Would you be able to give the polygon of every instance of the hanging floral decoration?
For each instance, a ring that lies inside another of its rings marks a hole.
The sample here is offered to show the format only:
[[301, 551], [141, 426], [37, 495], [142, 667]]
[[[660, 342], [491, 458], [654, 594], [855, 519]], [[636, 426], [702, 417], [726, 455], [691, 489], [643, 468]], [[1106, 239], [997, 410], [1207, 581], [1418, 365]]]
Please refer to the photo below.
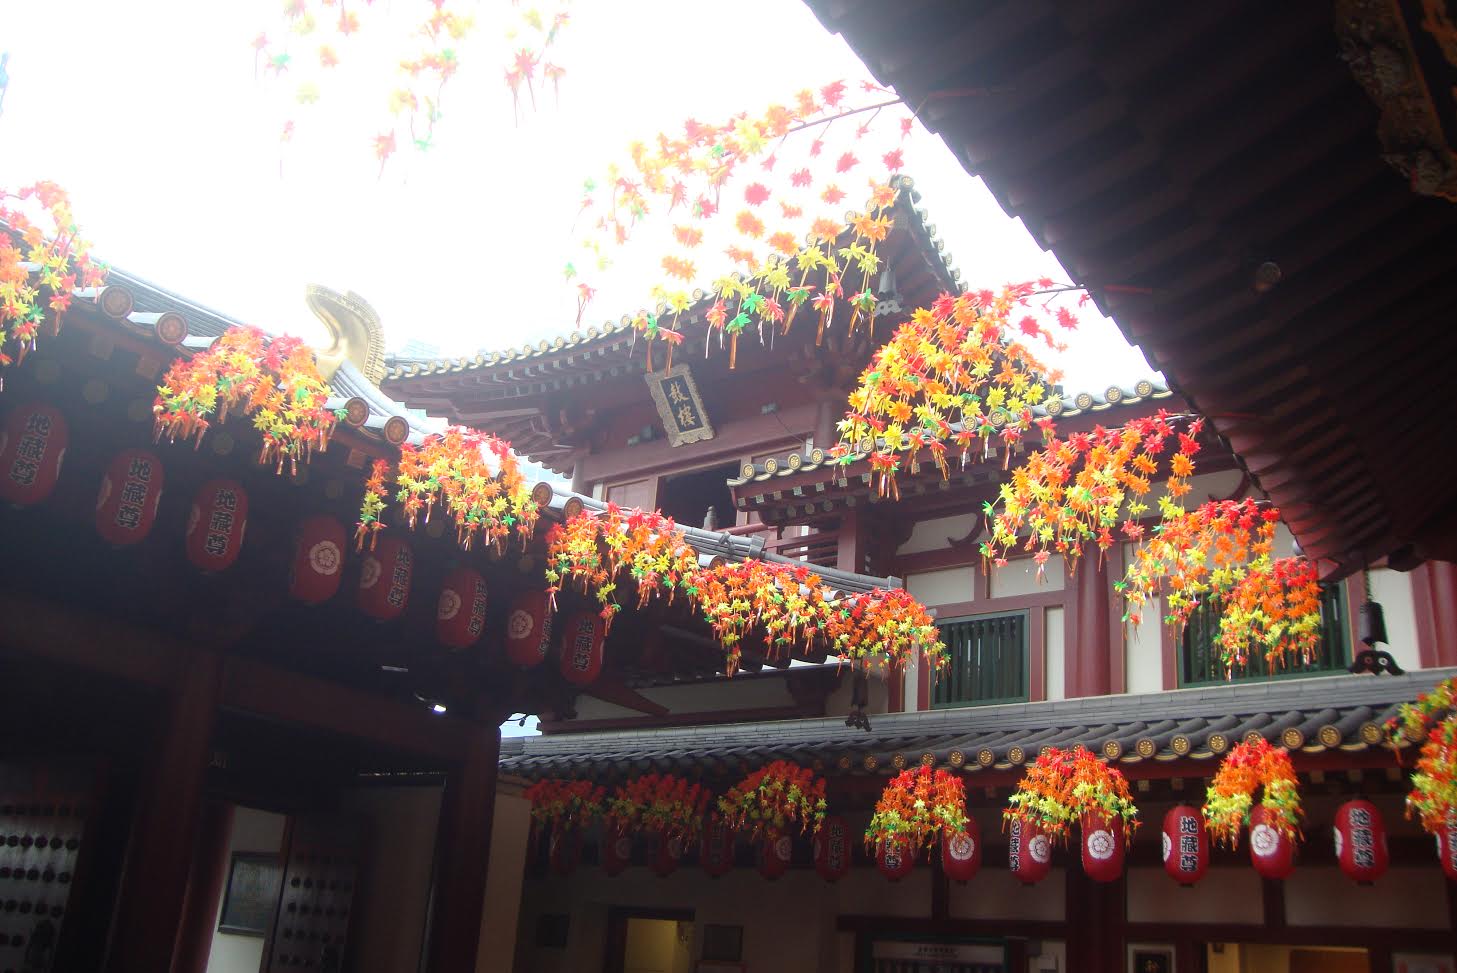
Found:
[[1237, 744], [1224, 757], [1207, 792], [1203, 813], [1212, 839], [1234, 848], [1238, 846], [1241, 830], [1248, 824], [1256, 790], [1262, 790], [1260, 803], [1269, 813], [1269, 825], [1289, 840], [1299, 840], [1299, 824], [1302, 812], [1297, 778], [1286, 750], [1261, 739]]
[[1413, 703], [1403, 704], [1397, 716], [1387, 721], [1387, 728], [1393, 747], [1399, 755], [1404, 740], [1422, 743], [1411, 779], [1412, 787], [1406, 798], [1407, 816], [1418, 818], [1423, 829], [1434, 835], [1442, 835], [1457, 818], [1457, 678], [1440, 682], [1430, 693], [1420, 695]]
[[1057, 839], [1065, 839], [1072, 824], [1086, 814], [1098, 814], [1112, 822], [1120, 822], [1129, 839], [1138, 826], [1138, 811], [1124, 775], [1081, 745], [1068, 750], [1047, 747], [1027, 769], [1003, 814], [1005, 820], [1017, 819]]
[[527, 787], [523, 793], [530, 802], [533, 827], [539, 828], [550, 827], [554, 831], [558, 829], [585, 828], [603, 814], [605, 803], [605, 788], [584, 780], [542, 779]]
[[307, 463], [315, 450], [323, 452], [343, 411], [325, 407], [331, 391], [319, 372], [312, 350], [297, 338], [286, 336], [270, 338], [257, 328], [234, 326], [216, 339], [209, 349], [189, 358], [178, 358], [166, 372], [154, 403], [154, 439], [192, 439], [197, 447], [212, 422], [224, 423], [231, 412], [249, 416], [262, 437], [259, 463], [273, 463], [280, 474], [286, 461], [295, 473], [300, 459]]
[[698, 570], [698, 557], [672, 519], [656, 511], [626, 510], [611, 503], [601, 514], [586, 510], [552, 527], [547, 536], [547, 578], [552, 598], [567, 583], [578, 587], [582, 592], [593, 591], [602, 608], [602, 615], [608, 626], [621, 607], [615, 598], [620, 580], [629, 577], [636, 587], [639, 610], [656, 596], [664, 594], [669, 603]]
[[[39, 182], [14, 192], [0, 191], [0, 293], [0, 368], [21, 361], [36, 345], [40, 329], [48, 313], [52, 316], [52, 333], [59, 330], [62, 317], [73, 301], [73, 289], [101, 286], [107, 269], [90, 258], [90, 245], [79, 235], [66, 193], [53, 182]], [[40, 224], [33, 221], [31, 212], [37, 204], [44, 213]]]
[[943, 836], [959, 834], [965, 830], [967, 820], [963, 782], [960, 776], [947, 770], [922, 766], [903, 771], [890, 781], [879, 798], [865, 836], [867, 846], [873, 848], [890, 839], [909, 841], [912, 848], [934, 848]]
[[458, 543], [468, 551], [478, 538], [483, 545], [501, 547], [513, 532], [523, 544], [532, 536], [540, 513], [508, 442], [493, 435], [454, 425], [441, 434], [430, 435], [419, 445], [403, 444], [393, 475], [377, 461], [367, 484], [355, 535], [361, 548], [367, 537], [371, 543], [383, 526], [382, 515], [391, 479], [408, 526], [413, 530], [422, 515], [427, 523], [437, 503], [455, 521]]
[[923, 651], [931, 667], [938, 669], [947, 665], [947, 653], [934, 620], [923, 605], [903, 589], [874, 589], [849, 595], [829, 607], [826, 631], [832, 652], [851, 662], [868, 665], [875, 659], [883, 659], [893, 666], [914, 662]]
[[752, 772], [718, 799], [717, 806], [725, 822], [735, 830], [748, 832], [756, 840], [767, 833], [783, 833], [797, 822], [801, 831], [816, 833], [826, 817], [826, 782], [808, 769], [789, 761], [778, 760]]
[[701, 784], [675, 775], [654, 773], [635, 778], [618, 787], [606, 804], [605, 819], [610, 829], [625, 833], [659, 831], [667, 838], [679, 837], [690, 844], [700, 832], [703, 818], [711, 798], [709, 791]]
[[821, 578], [806, 566], [747, 559], [741, 562], [724, 563], [699, 571], [691, 581], [695, 599], [727, 655], [726, 671], [732, 674], [739, 664], [745, 639], [755, 633], [763, 635], [769, 654], [779, 658], [798, 648], [810, 648], [821, 639], [830, 611]]

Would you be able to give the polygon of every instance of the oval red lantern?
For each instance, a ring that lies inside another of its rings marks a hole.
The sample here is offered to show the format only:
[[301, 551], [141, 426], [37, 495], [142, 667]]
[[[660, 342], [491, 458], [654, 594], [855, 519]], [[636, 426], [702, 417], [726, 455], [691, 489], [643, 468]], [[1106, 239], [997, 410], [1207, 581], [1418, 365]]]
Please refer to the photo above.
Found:
[[294, 552], [289, 581], [289, 594], [291, 598], [310, 605], [320, 604], [336, 594], [342, 581], [345, 556], [346, 534], [344, 526], [334, 517], [319, 515], [307, 518], [300, 523], [296, 532]]
[[944, 873], [952, 880], [959, 882], [969, 881], [980, 869], [982, 862], [982, 846], [979, 826], [974, 819], [968, 818], [964, 829], [960, 832], [949, 835], [943, 835], [941, 843], [941, 860]]
[[358, 595], [358, 606], [366, 614], [383, 622], [398, 617], [406, 608], [412, 579], [414, 559], [411, 549], [398, 535], [387, 534], [379, 539], [374, 549], [367, 552], [361, 561]]
[[876, 859], [877, 869], [889, 880], [898, 881], [910, 874], [914, 867], [915, 855], [909, 841], [902, 837], [889, 837], [879, 842], [876, 851]]
[[522, 593], [515, 598], [507, 620], [506, 633], [506, 653], [511, 662], [520, 667], [529, 668], [539, 665], [546, 657], [550, 645], [554, 615], [547, 592], [543, 590], [530, 590]]
[[699, 856], [704, 872], [715, 879], [733, 870], [735, 833], [729, 826], [720, 820], [715, 820], [706, 824]]
[[659, 831], [650, 831], [648, 835], [648, 855], [650, 868], [658, 877], [666, 877], [676, 870], [682, 860], [684, 849], [684, 840], [681, 835], [667, 836]]
[[68, 424], [59, 410], [47, 405], [36, 403], [18, 407], [10, 413], [0, 431], [0, 500], [23, 506], [39, 503], [48, 497], [58, 481], [69, 438]]
[[549, 841], [548, 853], [551, 870], [559, 876], [566, 877], [574, 871], [580, 859], [581, 843], [580, 831], [574, 828], [570, 829], [553, 828]]
[[190, 510], [186, 538], [186, 550], [189, 560], [197, 567], [205, 571], [214, 572], [226, 569], [236, 561], [244, 541], [248, 509], [248, 497], [241, 485], [230, 479], [217, 479], [203, 484], [196, 493]]
[[786, 873], [792, 861], [793, 843], [790, 836], [781, 832], [769, 831], [763, 837], [759, 851], [758, 869], [762, 877], [771, 880], [777, 879]]
[[452, 570], [445, 579], [437, 605], [436, 633], [440, 642], [451, 649], [462, 650], [469, 648], [479, 640], [484, 626], [487, 604], [487, 586], [484, 578], [477, 570], [461, 564]]
[[559, 667], [563, 678], [576, 685], [588, 685], [595, 681], [602, 671], [604, 656], [605, 624], [601, 614], [589, 611], [579, 611], [568, 619], [563, 628], [559, 651]]
[[599, 853], [600, 862], [607, 876], [615, 876], [621, 873], [631, 864], [632, 854], [632, 838], [626, 831], [604, 826]]
[[1188, 805], [1177, 805], [1167, 812], [1163, 821], [1162, 840], [1163, 863], [1167, 874], [1184, 886], [1191, 886], [1203, 878], [1208, 869], [1210, 853], [1208, 834], [1200, 810]]
[[121, 546], [137, 543], [147, 537], [154, 525], [165, 481], [164, 467], [156, 455], [146, 450], [128, 448], [115, 456], [102, 476], [95, 512], [95, 522], [98, 533], [110, 543]]
[[1370, 801], [1358, 799], [1344, 803], [1336, 812], [1333, 829], [1334, 850], [1341, 870], [1358, 883], [1369, 884], [1380, 878], [1390, 865], [1386, 831], [1379, 811]]
[[1283, 880], [1294, 871], [1294, 842], [1272, 825], [1273, 814], [1262, 805], [1256, 805], [1250, 812], [1250, 854], [1252, 863], [1256, 871], [1265, 878]]
[[848, 873], [851, 861], [850, 830], [844, 819], [836, 814], [826, 818], [814, 839], [814, 859], [816, 872], [826, 881], [833, 883], [839, 881]]
[[1014, 818], [1008, 824], [1008, 857], [1009, 869], [1020, 882], [1027, 885], [1034, 884], [1047, 876], [1050, 870], [1051, 854], [1051, 839], [1036, 826]]
[[1122, 822], [1097, 813], [1087, 813], [1081, 816], [1080, 830], [1082, 862], [1085, 873], [1096, 882], [1113, 882], [1122, 874], [1125, 856], [1125, 831]]
[[1449, 880], [1457, 881], [1457, 816], [1447, 818], [1445, 825], [1438, 833], [1436, 837], [1437, 850], [1440, 863], [1443, 870]]

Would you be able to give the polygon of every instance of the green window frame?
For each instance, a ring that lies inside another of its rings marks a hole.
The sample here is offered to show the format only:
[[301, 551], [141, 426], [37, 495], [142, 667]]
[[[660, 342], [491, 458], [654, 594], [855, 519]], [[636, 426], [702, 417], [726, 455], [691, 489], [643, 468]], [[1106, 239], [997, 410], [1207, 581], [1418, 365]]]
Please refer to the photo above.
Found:
[[931, 701], [932, 709], [1028, 701], [1029, 671], [1028, 648], [1029, 612], [1017, 611], [954, 618], [939, 622], [938, 629], [948, 652], [948, 665], [933, 676]]
[[1321, 640], [1316, 656], [1310, 663], [1297, 662], [1277, 667], [1273, 671], [1262, 655], [1251, 659], [1248, 665], [1227, 675], [1219, 654], [1218, 641], [1219, 610], [1207, 601], [1196, 609], [1183, 633], [1178, 654], [1180, 686], [1200, 686], [1237, 681], [1242, 682], [1297, 678], [1345, 671], [1350, 662], [1350, 626], [1343, 584], [1322, 585], [1321, 610]]

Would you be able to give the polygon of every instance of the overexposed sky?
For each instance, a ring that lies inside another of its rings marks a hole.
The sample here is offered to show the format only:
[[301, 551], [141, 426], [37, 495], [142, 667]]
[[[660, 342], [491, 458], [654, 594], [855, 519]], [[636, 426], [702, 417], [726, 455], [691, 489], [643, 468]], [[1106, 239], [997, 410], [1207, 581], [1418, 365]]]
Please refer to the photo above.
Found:
[[[867, 75], [843, 41], [829, 34], [798, 0], [620, 0], [576, 3], [554, 58], [567, 69], [559, 100], [544, 92], [517, 125], [503, 81], [502, 29], [490, 21], [511, 5], [487, 0], [475, 8], [480, 25], [445, 96], [445, 113], [428, 154], [402, 149], [380, 177], [369, 142], [384, 122], [382, 101], [403, 48], [389, 25], [411, 23], [429, 0], [374, 0], [381, 24], [337, 45], [344, 63], [307, 110], [292, 107], [292, 81], [255, 80], [252, 40], [261, 30], [280, 35], [282, 0], [49, 0], [0, 4], [0, 50], [9, 52], [10, 85], [0, 122], [0, 186], [13, 187], [44, 177], [69, 188], [80, 224], [101, 258], [201, 303], [269, 329], [318, 341], [324, 333], [302, 303], [307, 282], [360, 293], [381, 312], [391, 349], [415, 337], [453, 355], [511, 346], [571, 331], [577, 304], [560, 268], [579, 256], [580, 228], [574, 229], [583, 180], [623, 157], [629, 142], [676, 129], [690, 116], [711, 119], [789, 99], [798, 89]], [[918, 128], [906, 148], [907, 168], [969, 287], [1064, 274], [934, 137]], [[1098, 390], [1151, 373], [1110, 323], [1086, 317], [1063, 364], [1069, 390]], [[641, 248], [620, 253], [584, 323], [597, 323], [649, 305], [657, 254]], [[294, 141], [281, 148], [278, 131], [289, 115], [299, 118]]]

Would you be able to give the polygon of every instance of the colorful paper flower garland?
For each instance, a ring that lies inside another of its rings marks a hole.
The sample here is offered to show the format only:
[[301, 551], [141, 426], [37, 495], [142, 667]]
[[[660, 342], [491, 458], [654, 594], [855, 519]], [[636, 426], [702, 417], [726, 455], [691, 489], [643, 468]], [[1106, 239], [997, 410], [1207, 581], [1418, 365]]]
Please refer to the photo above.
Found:
[[685, 844], [691, 844], [699, 835], [703, 819], [712, 795], [703, 785], [672, 774], [658, 774], [654, 773], [635, 778], [618, 787], [606, 805], [605, 820], [610, 830], [630, 834], [639, 831], [659, 832], [666, 838], [682, 838]]
[[1017, 819], [1040, 830], [1054, 839], [1065, 839], [1072, 825], [1086, 814], [1096, 814], [1122, 826], [1129, 839], [1138, 826], [1138, 811], [1124, 775], [1081, 745], [1069, 750], [1047, 747], [1027, 769], [1003, 814], [1005, 820]]
[[698, 572], [692, 582], [696, 602], [727, 654], [726, 672], [732, 674], [739, 665], [745, 641], [754, 633], [762, 636], [769, 656], [781, 659], [797, 647], [809, 648], [821, 635], [831, 610], [819, 576], [806, 566], [747, 559], [741, 562], [723, 563]]
[[233, 326], [216, 339], [210, 348], [190, 358], [177, 358], [166, 373], [153, 405], [155, 439], [193, 439], [198, 446], [212, 422], [225, 422], [231, 411], [251, 417], [262, 438], [259, 463], [273, 463], [280, 474], [286, 461], [295, 473], [300, 459], [307, 463], [314, 451], [323, 452], [341, 414], [325, 407], [331, 392], [319, 373], [312, 350], [297, 338], [282, 336], [271, 338], [255, 327]]
[[826, 782], [808, 769], [788, 761], [778, 760], [752, 772], [718, 799], [717, 805], [725, 823], [734, 830], [748, 832], [753, 840], [767, 833], [783, 833], [796, 823], [801, 831], [817, 833], [826, 816]]
[[455, 523], [458, 543], [468, 551], [476, 540], [487, 546], [501, 547], [513, 533], [524, 543], [532, 536], [540, 513], [508, 442], [495, 436], [455, 425], [444, 433], [429, 436], [419, 445], [401, 444], [398, 464], [392, 469], [387, 460], [376, 460], [367, 483], [356, 534], [359, 545], [374, 538], [384, 525], [381, 518], [392, 487], [409, 526], [413, 530], [422, 514], [427, 523], [437, 503]]
[[1261, 790], [1260, 803], [1269, 816], [1266, 823], [1282, 836], [1293, 841], [1299, 838], [1302, 811], [1297, 779], [1287, 751], [1263, 739], [1236, 744], [1224, 757], [1207, 791], [1203, 812], [1211, 838], [1236, 849], [1243, 828], [1248, 824], [1256, 790]]
[[903, 771], [890, 781], [878, 800], [865, 836], [867, 846], [873, 848], [887, 841], [907, 840], [913, 852], [920, 848], [934, 848], [943, 836], [964, 833], [966, 826], [965, 794], [962, 777], [950, 771], [923, 766]]
[[[36, 346], [40, 328], [50, 313], [53, 331], [58, 331], [62, 317], [72, 304], [74, 289], [101, 286], [107, 269], [90, 258], [90, 245], [79, 235], [66, 193], [53, 182], [38, 182], [14, 192], [0, 191], [0, 272], [0, 369], [21, 361]], [[45, 215], [41, 225], [33, 221], [31, 213], [37, 203]]]
[[1388, 721], [1387, 726], [1394, 749], [1402, 744], [1402, 737], [1411, 742], [1421, 742], [1419, 754], [1411, 779], [1411, 789], [1405, 801], [1408, 817], [1416, 817], [1428, 833], [1441, 836], [1457, 821], [1457, 678], [1440, 682], [1430, 693], [1420, 695], [1413, 703], [1404, 704], [1397, 716]]
[[526, 788], [522, 795], [531, 802], [531, 815], [534, 828], [550, 827], [554, 833], [560, 829], [585, 829], [603, 814], [605, 803], [605, 789], [587, 780], [542, 779]]

